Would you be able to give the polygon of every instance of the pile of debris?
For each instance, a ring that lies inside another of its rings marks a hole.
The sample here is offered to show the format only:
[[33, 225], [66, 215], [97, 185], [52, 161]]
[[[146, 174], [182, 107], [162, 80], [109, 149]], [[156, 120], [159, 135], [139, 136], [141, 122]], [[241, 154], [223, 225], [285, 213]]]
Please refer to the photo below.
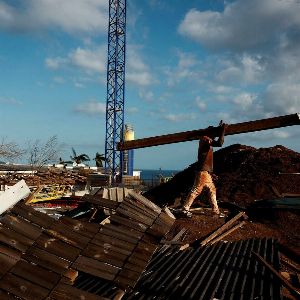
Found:
[[70, 170], [59, 168], [52, 167], [46, 168], [46, 167], [34, 170], [35, 169], [25, 169], [31, 172], [18, 172], [21, 168], [19, 167], [15, 170], [7, 170], [7, 166], [6, 169], [3, 169], [3, 174], [0, 175], [0, 185], [12, 185], [20, 180], [24, 179], [29, 186], [34, 186], [55, 184], [68, 185], [74, 185], [79, 184], [84, 185], [86, 184], [87, 176], [93, 171], [86, 169]]
[[[84, 213], [73, 217], [62, 216], [57, 220], [37, 211], [20, 200], [27, 197], [29, 190], [23, 180], [0, 196], [8, 198], [1, 203], [11, 208], [2, 210], [0, 221], [0, 293], [1, 299], [83, 299], [92, 300], [115, 299], [243, 299], [282, 299], [282, 292], [290, 299], [296, 299], [300, 293], [286, 276], [290, 278], [300, 273], [297, 263], [284, 257], [277, 241], [273, 238], [246, 238], [230, 242], [227, 237], [249, 222], [244, 211], [226, 219], [219, 220], [206, 237], [201, 238], [189, 235], [189, 228], [183, 228], [167, 207], [161, 208], [140, 194], [133, 191], [117, 188], [82, 197], [82, 202], [87, 203], [96, 211], [102, 211], [102, 219], [89, 218], [90, 222], [84, 221], [86, 217]], [[282, 263], [285, 263], [285, 273], [280, 272]], [[193, 222], [197, 223], [197, 217], [193, 215]]]
[[[80, 299], [94, 300], [109, 299], [238, 299], [291, 299], [300, 299], [300, 224], [299, 220], [300, 154], [281, 146], [258, 149], [237, 144], [215, 152], [214, 159], [217, 191], [223, 218], [213, 218], [204, 193], [192, 207], [192, 217], [175, 219], [171, 209], [180, 205], [193, 184], [195, 164], [177, 174], [169, 181], [143, 194], [123, 188], [110, 188], [98, 189], [77, 199], [78, 205], [54, 218], [40, 212], [29, 201], [33, 195], [23, 180], [0, 195], [0, 298], [5, 299]], [[81, 179], [83, 183], [103, 182], [103, 178], [93, 177], [87, 180], [88, 174], [79, 173], [66, 175], [63, 169], [59, 172], [50, 169], [33, 175], [56, 183], [67, 183]]]

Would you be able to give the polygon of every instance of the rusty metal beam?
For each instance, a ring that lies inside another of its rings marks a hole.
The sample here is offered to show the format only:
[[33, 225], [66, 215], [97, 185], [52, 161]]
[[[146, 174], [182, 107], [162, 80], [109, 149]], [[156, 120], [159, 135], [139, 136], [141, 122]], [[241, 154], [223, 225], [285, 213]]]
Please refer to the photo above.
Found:
[[[210, 127], [208, 128], [176, 133], [139, 139], [125, 142], [119, 142], [117, 145], [117, 150], [122, 151], [132, 149], [142, 148], [155, 146], [174, 143], [196, 140], [205, 135], [213, 137], [218, 137], [220, 134], [220, 127]], [[296, 125], [300, 125], [300, 114], [296, 113], [294, 114], [288, 115], [264, 119], [233, 124], [228, 124], [225, 134], [226, 136], [231, 135], [252, 132], [271, 129], [284, 127]]]

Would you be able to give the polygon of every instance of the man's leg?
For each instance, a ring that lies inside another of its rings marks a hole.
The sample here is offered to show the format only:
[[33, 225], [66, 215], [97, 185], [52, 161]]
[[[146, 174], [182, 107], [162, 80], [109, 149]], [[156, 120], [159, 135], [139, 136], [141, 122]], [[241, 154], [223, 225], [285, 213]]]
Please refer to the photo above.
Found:
[[202, 182], [202, 173], [204, 172], [199, 172], [198, 174], [197, 172], [194, 182], [194, 184], [186, 199], [184, 204], [183, 207], [185, 210], [189, 211], [190, 208], [194, 201], [197, 196], [201, 194], [202, 191], [204, 186]]
[[206, 182], [206, 186], [208, 187], [209, 201], [211, 205], [212, 209], [212, 211], [214, 214], [218, 214], [220, 213], [217, 202], [216, 195], [216, 189], [211, 176], [208, 172], [208, 176]]

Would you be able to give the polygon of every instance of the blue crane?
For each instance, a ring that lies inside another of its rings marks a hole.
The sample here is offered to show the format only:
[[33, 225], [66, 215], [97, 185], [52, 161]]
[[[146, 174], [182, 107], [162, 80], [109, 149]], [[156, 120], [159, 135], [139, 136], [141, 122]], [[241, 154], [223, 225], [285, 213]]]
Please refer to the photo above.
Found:
[[109, 0], [109, 16], [108, 39], [108, 52], [107, 75], [107, 92], [106, 115], [106, 128], [105, 151], [105, 169], [111, 176], [112, 180], [112, 184], [116, 184], [118, 172], [122, 177], [123, 169], [123, 152], [117, 151], [116, 146], [119, 141], [123, 141], [124, 133], [124, 106], [125, 84], [125, 61], [126, 39], [126, 0]]

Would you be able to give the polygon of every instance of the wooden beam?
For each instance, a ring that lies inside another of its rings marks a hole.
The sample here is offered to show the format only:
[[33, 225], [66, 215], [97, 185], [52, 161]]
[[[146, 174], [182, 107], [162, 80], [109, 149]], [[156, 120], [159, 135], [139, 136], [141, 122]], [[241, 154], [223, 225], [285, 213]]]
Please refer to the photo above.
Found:
[[[142, 148], [155, 146], [174, 143], [196, 140], [205, 135], [213, 137], [218, 137], [220, 134], [220, 127], [210, 127], [208, 128], [176, 133], [158, 136], [151, 137], [129, 141], [123, 142], [119, 142], [117, 146], [117, 150], [122, 151], [132, 149]], [[225, 134], [226, 136], [231, 135], [252, 132], [296, 125], [300, 125], [300, 114], [296, 113], [294, 114], [288, 115], [264, 119], [233, 124], [228, 124]]]
[[246, 216], [246, 214], [245, 212], [241, 212], [236, 215], [236, 216], [231, 219], [226, 223], [224, 224], [219, 228], [215, 231], [209, 236], [200, 243], [200, 246], [204, 246], [221, 234], [223, 233], [231, 227], [235, 222], [241, 218]]
[[297, 297], [298, 300], [300, 297], [300, 292], [285, 279], [280, 273], [275, 270], [273, 266], [272, 266], [263, 258], [258, 254], [253, 251], [252, 252], [252, 253], [256, 259], [266, 267], [272, 274], [278, 278], [281, 282], [292, 294], [293, 295]]
[[246, 223], [247, 222], [243, 221], [239, 223], [227, 231], [222, 234], [218, 236], [214, 239], [209, 242], [209, 243], [207, 244], [212, 245], [226, 237], [228, 235], [236, 230], [246, 224]]

